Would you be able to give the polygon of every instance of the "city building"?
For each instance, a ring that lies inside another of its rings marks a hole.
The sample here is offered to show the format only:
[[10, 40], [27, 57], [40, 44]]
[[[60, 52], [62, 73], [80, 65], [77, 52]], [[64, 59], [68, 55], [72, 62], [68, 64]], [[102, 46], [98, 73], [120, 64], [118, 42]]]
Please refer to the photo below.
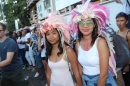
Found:
[[35, 27], [34, 26], [38, 23], [44, 22], [44, 20], [49, 16], [47, 15], [55, 10], [54, 3], [53, 5], [54, 1], [55, 0], [26, 0], [27, 4], [28, 9], [29, 7], [30, 13], [30, 22], [31, 26], [30, 27], [31, 29]]
[[[68, 24], [70, 23], [71, 15], [69, 14], [72, 10], [72, 9], [76, 7], [76, 5], [81, 4], [82, 2], [82, 0], [26, 0], [27, 2], [27, 6], [30, 10], [30, 16], [31, 14], [30, 21], [30, 22], [33, 27], [36, 23], [40, 22], [44, 22], [44, 20], [48, 17], [49, 13], [56, 11], [57, 11], [63, 16], [64, 16]], [[101, 3], [99, 4], [106, 5], [110, 10], [110, 21], [111, 27], [113, 27], [116, 31], [117, 29], [115, 17], [118, 12], [122, 11], [122, 5], [120, 4], [118, 4], [114, 1], [116, 0], [96, 0], [97, 2], [95, 3]]]

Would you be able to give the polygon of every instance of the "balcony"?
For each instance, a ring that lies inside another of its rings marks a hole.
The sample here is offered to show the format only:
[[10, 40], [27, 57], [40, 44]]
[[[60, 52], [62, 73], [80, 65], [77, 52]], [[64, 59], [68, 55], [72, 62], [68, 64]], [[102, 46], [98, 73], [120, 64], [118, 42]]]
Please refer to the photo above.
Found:
[[35, 5], [39, 0], [26, 0], [27, 6], [29, 8]]

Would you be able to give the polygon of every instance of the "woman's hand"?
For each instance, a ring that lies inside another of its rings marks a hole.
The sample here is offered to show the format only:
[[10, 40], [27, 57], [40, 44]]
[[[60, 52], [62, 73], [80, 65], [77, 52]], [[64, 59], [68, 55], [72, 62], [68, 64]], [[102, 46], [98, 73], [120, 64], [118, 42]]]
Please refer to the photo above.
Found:
[[42, 50], [42, 48], [40, 47], [38, 47], [38, 51], [41, 52]]

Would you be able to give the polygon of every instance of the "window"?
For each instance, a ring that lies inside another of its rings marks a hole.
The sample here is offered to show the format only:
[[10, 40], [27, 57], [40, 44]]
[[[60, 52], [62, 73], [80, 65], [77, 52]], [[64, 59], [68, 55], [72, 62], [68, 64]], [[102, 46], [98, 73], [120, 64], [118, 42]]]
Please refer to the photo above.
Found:
[[42, 10], [41, 4], [39, 7], [38, 5], [38, 11], [41, 12]]
[[44, 0], [44, 8], [46, 9], [50, 7], [50, 0]]

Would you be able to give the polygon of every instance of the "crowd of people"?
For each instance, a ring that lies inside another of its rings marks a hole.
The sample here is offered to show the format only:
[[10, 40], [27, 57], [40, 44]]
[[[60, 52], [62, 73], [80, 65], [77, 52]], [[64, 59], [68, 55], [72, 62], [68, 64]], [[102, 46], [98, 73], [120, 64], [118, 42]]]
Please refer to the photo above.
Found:
[[[63, 17], [55, 13], [51, 13], [48, 17], [43, 24], [39, 24], [31, 30], [27, 25], [21, 31], [15, 32], [7, 32], [6, 24], [0, 23], [0, 57], [1, 59], [0, 64], [0, 68], [2, 68], [2, 73], [1, 86], [27, 86], [27, 82], [29, 77], [23, 77], [23, 69], [29, 70], [35, 73], [34, 77], [42, 76], [41, 81], [46, 80], [48, 86], [130, 86], [130, 28], [128, 24], [129, 17], [126, 13], [122, 12], [118, 13], [116, 17], [116, 23], [119, 29], [114, 35], [109, 33], [110, 27], [108, 27], [109, 15], [109, 9], [105, 6], [102, 5], [89, 3], [91, 1], [89, 0], [84, 3], [85, 4], [79, 5], [73, 9], [70, 15], [72, 15], [71, 23], [69, 26], [66, 22]], [[118, 41], [115, 37], [119, 36], [123, 39], [122, 44], [122, 51], [124, 49], [129, 52], [119, 52], [120, 51], [117, 47], [121, 47], [114, 43]], [[118, 55], [117, 51], [121, 55]], [[112, 37], [112, 39], [109, 38]], [[121, 59], [118, 58], [121, 57]]]
[[[35, 27], [33, 30], [29, 30], [31, 29], [27, 26], [25, 26], [21, 31], [13, 32], [10, 31], [5, 35], [9, 38], [11, 38], [17, 43], [18, 47], [18, 55], [22, 60], [23, 64], [22, 65], [23, 69], [31, 70], [32, 72], [36, 71], [36, 75], [35, 73], [34, 77], [38, 77], [40, 74], [41, 73], [43, 77], [42, 76], [42, 80], [45, 80], [45, 71], [43, 65], [45, 65], [45, 52], [44, 43], [43, 45], [44, 41], [41, 37], [39, 33], [39, 27]], [[38, 43], [40, 47], [38, 50]], [[39, 42], [38, 40], [39, 38]]]

